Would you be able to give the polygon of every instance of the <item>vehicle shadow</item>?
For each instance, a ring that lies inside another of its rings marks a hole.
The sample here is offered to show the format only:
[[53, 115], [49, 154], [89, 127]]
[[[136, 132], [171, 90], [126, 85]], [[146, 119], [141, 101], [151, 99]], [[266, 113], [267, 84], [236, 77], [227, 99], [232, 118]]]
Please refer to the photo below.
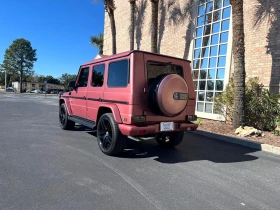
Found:
[[[253, 149], [233, 144], [212, 139], [191, 133], [187, 133], [183, 141], [179, 146], [172, 148], [164, 148], [158, 145], [154, 139], [135, 141], [129, 138], [128, 138], [127, 142], [127, 146], [125, 150], [121, 155], [117, 156], [117, 158], [128, 158], [133, 159], [148, 158], [152, 158], [156, 161], [167, 164], [173, 164], [183, 162], [197, 161], [202, 160], [206, 160], [217, 163], [232, 163], [239, 162], [252, 161], [258, 159], [258, 157], [248, 154], [258, 151], [257, 149]], [[96, 132], [87, 132], [91, 135], [96, 136]]]

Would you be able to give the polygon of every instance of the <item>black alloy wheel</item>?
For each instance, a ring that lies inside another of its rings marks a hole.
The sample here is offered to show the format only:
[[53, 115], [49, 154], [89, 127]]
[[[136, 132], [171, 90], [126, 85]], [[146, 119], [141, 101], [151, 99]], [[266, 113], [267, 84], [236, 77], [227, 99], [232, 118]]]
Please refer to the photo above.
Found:
[[68, 115], [65, 104], [63, 102], [60, 106], [59, 111], [59, 119], [60, 127], [64, 130], [70, 130], [74, 128], [75, 124], [75, 122], [71, 121], [68, 119]]
[[110, 148], [112, 144], [112, 130], [109, 119], [107, 118], [102, 118], [104, 119], [100, 120], [100, 125], [98, 130], [99, 132], [99, 137], [100, 141], [99, 143], [103, 150], [108, 151]]
[[119, 154], [124, 150], [126, 141], [126, 137], [120, 132], [118, 125], [115, 121], [113, 116], [112, 113], [104, 113], [100, 118], [97, 125], [97, 139], [100, 150], [104, 153], [111, 156]]

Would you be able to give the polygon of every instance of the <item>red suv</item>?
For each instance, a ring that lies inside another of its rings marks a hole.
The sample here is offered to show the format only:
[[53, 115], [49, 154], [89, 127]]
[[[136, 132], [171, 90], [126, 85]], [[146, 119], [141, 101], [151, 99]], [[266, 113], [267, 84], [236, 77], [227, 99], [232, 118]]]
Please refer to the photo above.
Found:
[[184, 132], [190, 130], [196, 130], [198, 125], [191, 122], [196, 120], [195, 109], [196, 104], [194, 87], [191, 74], [190, 61], [169, 56], [147, 52], [134, 50], [96, 59], [81, 65], [76, 81], [70, 82], [69, 87], [70, 91], [65, 93], [60, 97], [59, 102], [60, 107], [59, 112], [60, 127], [63, 129], [73, 129], [76, 122], [92, 129], [97, 126], [97, 138], [99, 147], [104, 154], [111, 155], [116, 155], [124, 150], [128, 136], [137, 137], [143, 136], [154, 137], [160, 145], [169, 147], [178, 145], [182, 140], [184, 136]]

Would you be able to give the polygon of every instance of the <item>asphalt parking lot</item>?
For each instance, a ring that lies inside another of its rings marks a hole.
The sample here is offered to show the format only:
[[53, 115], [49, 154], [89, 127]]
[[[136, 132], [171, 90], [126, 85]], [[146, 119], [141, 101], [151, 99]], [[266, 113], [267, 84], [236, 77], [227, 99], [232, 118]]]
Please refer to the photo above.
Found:
[[98, 147], [94, 131], [78, 126], [72, 131], [65, 131], [59, 128], [58, 119], [58, 98], [32, 95], [12, 94], [0, 94], [0, 209], [102, 209], [195, 209], [279, 209], [280, 181], [280, 160], [279, 156], [215, 140], [190, 133], [186, 135], [183, 143], [174, 149], [161, 149], [154, 140], [139, 141], [129, 140], [128, 147], [121, 157], [110, 157], [103, 154]]

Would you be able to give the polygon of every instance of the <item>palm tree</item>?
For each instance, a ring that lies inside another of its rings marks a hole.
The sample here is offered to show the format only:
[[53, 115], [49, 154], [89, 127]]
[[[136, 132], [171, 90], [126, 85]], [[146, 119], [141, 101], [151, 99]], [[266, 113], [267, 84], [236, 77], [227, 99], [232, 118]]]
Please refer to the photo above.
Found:
[[[116, 54], [116, 30], [114, 14], [114, 10], [116, 9], [115, 5], [114, 0], [102, 0], [104, 4], [105, 10], [108, 14], [110, 21], [111, 28], [112, 40], [112, 54]], [[92, 1], [96, 2], [99, 0], [94, 0]]]
[[90, 43], [99, 49], [99, 54], [103, 54], [103, 34], [101, 33], [100, 32], [99, 36], [91, 36], [90, 39]]
[[130, 39], [130, 50], [134, 50], [134, 39], [135, 23], [135, 8], [136, 0], [129, 0], [130, 4], [130, 29], [129, 33]]
[[234, 61], [234, 75], [233, 79], [234, 83], [234, 103], [233, 124], [234, 128], [245, 125], [245, 81], [246, 77], [245, 64], [245, 54], [244, 31], [243, 8], [243, 0], [230, 0], [232, 7], [232, 19], [233, 37], [232, 50]]
[[[243, 9], [243, 0], [230, 0], [232, 8], [232, 20], [233, 36], [232, 51], [234, 59], [234, 75], [233, 77], [235, 89], [234, 90], [234, 107], [233, 122], [234, 128], [245, 124], [245, 112], [244, 114], [245, 106], [245, 80], [246, 76], [245, 67], [245, 57], [244, 36], [244, 32]], [[179, 10], [175, 8], [171, 13], [175, 17], [179, 17], [182, 21], [184, 16], [188, 14], [180, 15], [177, 14]], [[186, 11], [191, 14], [190, 12], [192, 8], [192, 4], [189, 4], [185, 10]], [[206, 36], [203, 40], [203, 44], [207, 43], [209, 40]], [[218, 5], [222, 0], [214, 0], [215, 4], [213, 5]], [[210, 33], [210, 28], [206, 27], [205, 33], [208, 34]], [[209, 15], [207, 23], [213, 22], [211, 17]], [[214, 15], [213, 17], [214, 21], [218, 18]], [[201, 53], [202, 57], [205, 52], [204, 49]], [[197, 63], [197, 69], [200, 64], [201, 63]]]
[[152, 18], [151, 23], [151, 52], [157, 53], [157, 45], [158, 29], [158, 10], [159, 0], [150, 0], [152, 5], [152, 9], [151, 18]]

